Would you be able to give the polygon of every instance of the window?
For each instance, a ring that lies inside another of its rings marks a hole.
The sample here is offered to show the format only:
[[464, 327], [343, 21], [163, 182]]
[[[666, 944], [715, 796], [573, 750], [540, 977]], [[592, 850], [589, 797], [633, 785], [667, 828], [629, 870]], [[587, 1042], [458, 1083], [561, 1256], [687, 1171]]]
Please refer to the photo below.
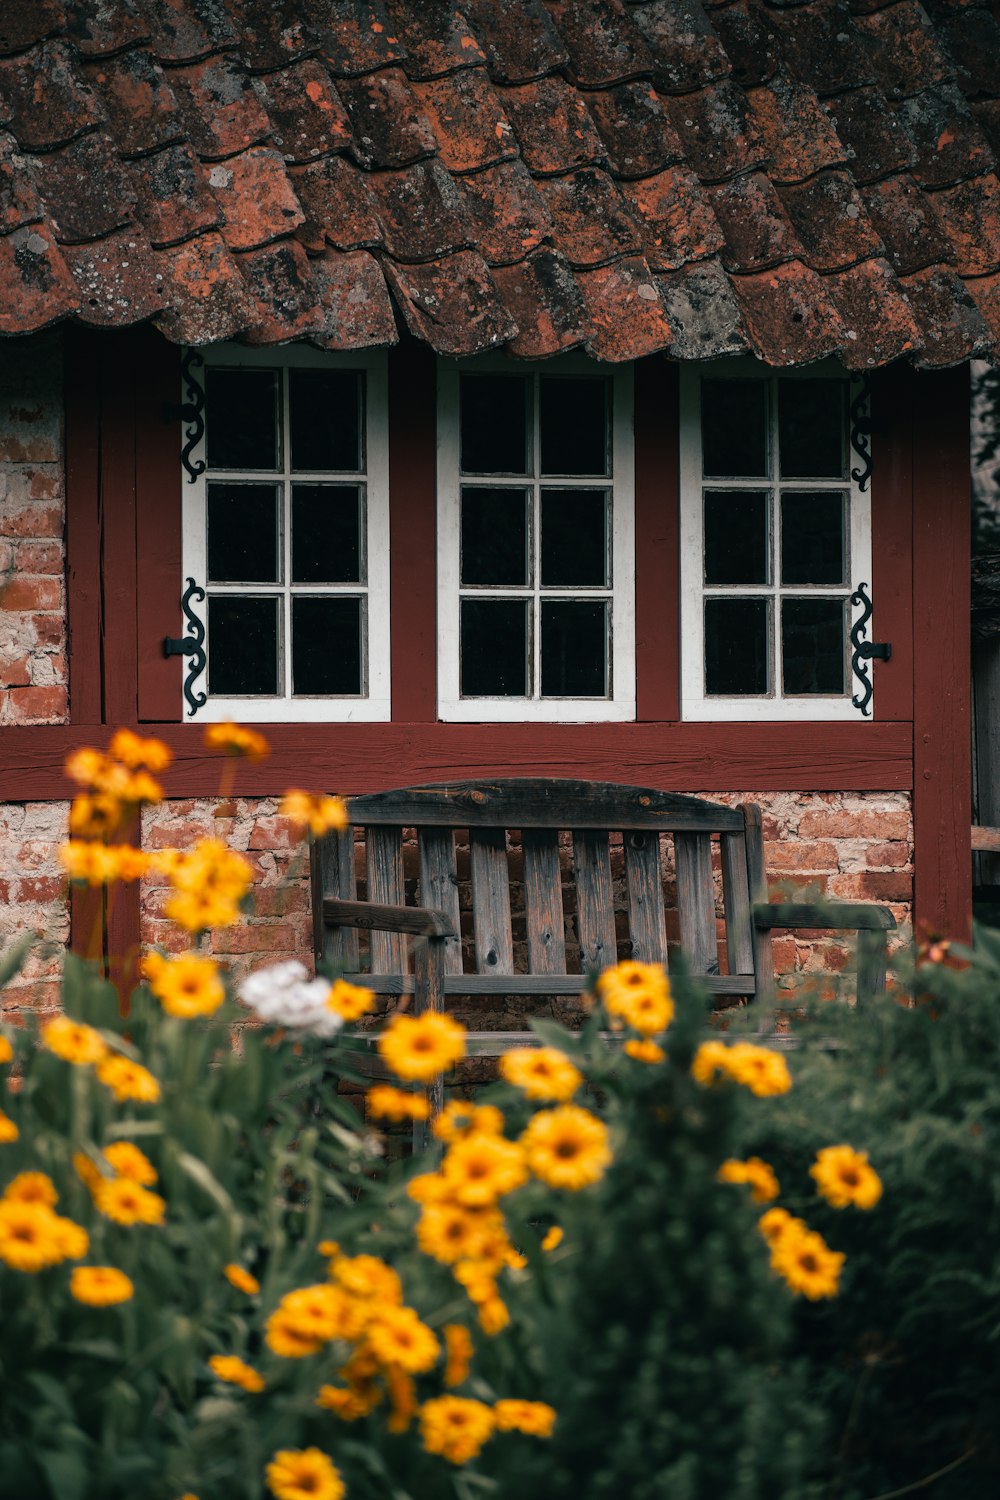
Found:
[[195, 604], [205, 629], [206, 668], [190, 686], [201, 719], [288, 720], [389, 719], [389, 548], [385, 355], [337, 356], [299, 347], [293, 351], [255, 350], [217, 346], [204, 353], [204, 431], [188, 456], [183, 494], [183, 571], [206, 595]]
[[835, 364], [782, 374], [742, 360], [703, 367], [682, 373], [681, 418], [682, 650], [683, 716], [692, 719], [746, 719], [757, 716], [788, 719], [858, 719], [850, 652], [851, 596], [860, 583], [871, 582], [870, 504], [866, 478], [851, 457], [848, 439], [851, 398], [848, 376]]
[[439, 557], [439, 712], [446, 720], [621, 720], [635, 717], [632, 369], [609, 370], [583, 358], [568, 357], [529, 371], [506, 360], [442, 365], [440, 384], [438, 495]]

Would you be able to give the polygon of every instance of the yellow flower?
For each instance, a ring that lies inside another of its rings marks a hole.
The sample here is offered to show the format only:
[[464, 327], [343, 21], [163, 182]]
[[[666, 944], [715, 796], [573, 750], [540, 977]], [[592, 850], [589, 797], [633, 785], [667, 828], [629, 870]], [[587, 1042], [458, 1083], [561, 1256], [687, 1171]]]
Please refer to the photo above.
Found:
[[123, 1140], [110, 1143], [103, 1148], [103, 1155], [118, 1176], [126, 1178], [145, 1187], [151, 1187], [156, 1183], [158, 1174], [152, 1164], [142, 1151], [131, 1141]]
[[451, 1017], [437, 1012], [428, 1012], [420, 1016], [395, 1015], [379, 1036], [378, 1049], [389, 1068], [399, 1077], [408, 1081], [429, 1082], [465, 1056], [465, 1028]]
[[504, 1399], [496, 1402], [493, 1409], [496, 1429], [503, 1432], [516, 1431], [526, 1435], [547, 1438], [551, 1436], [556, 1418], [556, 1411], [546, 1403], [515, 1399]]
[[443, 1330], [446, 1354], [446, 1362], [443, 1379], [446, 1386], [453, 1387], [461, 1384], [467, 1379], [473, 1353], [473, 1343], [471, 1335], [465, 1325], [450, 1323], [445, 1325]]
[[803, 1227], [801, 1231], [781, 1234], [773, 1243], [771, 1249], [771, 1262], [773, 1269], [781, 1275], [793, 1292], [804, 1294], [810, 1301], [833, 1297], [837, 1294], [839, 1277], [845, 1258], [844, 1254], [830, 1250], [820, 1235]]
[[100, 1169], [86, 1152], [76, 1152], [72, 1159], [73, 1166], [77, 1174], [92, 1194], [97, 1184], [103, 1180], [103, 1175]]
[[402, 1090], [386, 1084], [377, 1084], [369, 1088], [366, 1097], [367, 1114], [375, 1118], [385, 1118], [391, 1121], [416, 1120], [426, 1120], [430, 1113], [430, 1103], [424, 1095]]
[[556, 1248], [564, 1240], [564, 1230], [560, 1225], [553, 1224], [547, 1231], [541, 1242], [541, 1249], [545, 1252], [550, 1252]]
[[852, 1205], [863, 1210], [872, 1209], [882, 1196], [882, 1182], [868, 1162], [867, 1153], [856, 1151], [848, 1145], [835, 1145], [820, 1150], [810, 1171], [822, 1196], [835, 1208], [839, 1209]]
[[41, 1039], [43, 1046], [65, 1061], [75, 1065], [85, 1065], [97, 1062], [106, 1056], [108, 1049], [100, 1034], [93, 1028], [83, 1023], [75, 1022], [65, 1015], [59, 1015], [41, 1027]]
[[773, 1247], [784, 1236], [799, 1234], [807, 1228], [801, 1219], [793, 1216], [784, 1208], [774, 1208], [764, 1213], [758, 1222], [758, 1228], [769, 1246]]
[[225, 990], [218, 966], [213, 960], [191, 953], [184, 954], [172, 959], [166, 959], [155, 952], [144, 957], [141, 968], [153, 992], [157, 996], [168, 1015], [184, 1019], [213, 1014], [222, 1004], [225, 998]]
[[65, 1258], [59, 1220], [49, 1207], [39, 1204], [2, 1200], [0, 1204], [0, 1260], [14, 1270], [35, 1274], [48, 1267], [57, 1264]]
[[386, 1423], [389, 1433], [403, 1433], [407, 1431], [417, 1408], [415, 1384], [411, 1375], [401, 1368], [391, 1366], [384, 1372], [391, 1403], [391, 1411]]
[[492, 1211], [472, 1210], [458, 1203], [444, 1201], [424, 1205], [417, 1227], [417, 1240], [421, 1251], [444, 1264], [454, 1264], [462, 1260], [478, 1257], [488, 1234], [503, 1223]]
[[207, 726], [204, 731], [203, 741], [207, 749], [220, 751], [228, 755], [255, 760], [266, 758], [270, 752], [270, 747], [264, 736], [257, 732], [229, 721]]
[[6, 1144], [14, 1142], [19, 1138], [19, 1130], [15, 1122], [8, 1117], [3, 1111], [0, 1111], [0, 1144]]
[[554, 1047], [524, 1048], [512, 1049], [501, 1056], [500, 1073], [507, 1082], [522, 1090], [529, 1100], [565, 1102], [569, 1100], [583, 1081], [583, 1075], [564, 1054]]
[[314, 1447], [303, 1450], [279, 1450], [265, 1469], [268, 1487], [277, 1500], [341, 1500], [345, 1493], [345, 1487], [339, 1471], [325, 1453]]
[[280, 1309], [271, 1314], [267, 1322], [265, 1334], [265, 1342], [272, 1352], [283, 1358], [303, 1358], [317, 1353], [322, 1349], [324, 1340], [309, 1335], [297, 1319]]
[[317, 1250], [320, 1255], [329, 1257], [337, 1255], [340, 1249], [339, 1242], [332, 1240], [322, 1240], [317, 1246]]
[[510, 1323], [510, 1315], [506, 1303], [498, 1296], [492, 1296], [482, 1300], [478, 1306], [477, 1315], [479, 1324], [483, 1332], [490, 1337], [495, 1336], [505, 1328]]
[[651, 1040], [645, 1038], [641, 1040], [633, 1039], [626, 1040], [623, 1047], [625, 1054], [635, 1060], [648, 1064], [657, 1064], [663, 1062], [666, 1055], [663, 1048]]
[[125, 727], [114, 732], [107, 754], [133, 770], [143, 768], [155, 774], [163, 773], [173, 761], [173, 752], [162, 740], [151, 737], [141, 737]]
[[[87, 840], [99, 839], [115, 832], [128, 816], [129, 808], [115, 797], [105, 793], [93, 795], [88, 794], [77, 796], [71, 803], [68, 821], [69, 833], [75, 838]], [[104, 876], [92, 883], [100, 883]], [[81, 875], [70, 878], [88, 878]]]
[[326, 1002], [327, 1007], [341, 1016], [345, 1022], [350, 1023], [371, 1012], [375, 1005], [374, 992], [362, 986], [351, 984], [338, 978], [333, 984]]
[[449, 1102], [434, 1119], [431, 1126], [432, 1132], [438, 1140], [447, 1143], [461, 1135], [473, 1132], [491, 1134], [502, 1134], [505, 1126], [505, 1120], [502, 1112], [496, 1106], [490, 1105], [477, 1106], [470, 1102], [454, 1100]]
[[366, 1320], [364, 1309], [341, 1287], [322, 1283], [296, 1289], [286, 1294], [268, 1320], [265, 1339], [274, 1352], [286, 1357], [299, 1357], [316, 1352], [323, 1344], [338, 1338], [354, 1338], [358, 1336]]
[[224, 1274], [227, 1279], [234, 1287], [247, 1295], [254, 1295], [260, 1292], [260, 1284], [256, 1277], [237, 1264], [231, 1263], [224, 1266]]
[[208, 1360], [209, 1367], [219, 1380], [236, 1385], [249, 1393], [258, 1393], [265, 1389], [265, 1381], [259, 1373], [237, 1356], [213, 1355]]
[[54, 1233], [62, 1258], [71, 1260], [82, 1259], [88, 1252], [90, 1243], [87, 1231], [69, 1218], [55, 1216]]
[[166, 1203], [163, 1198], [126, 1177], [116, 1177], [110, 1180], [104, 1179], [97, 1183], [92, 1192], [95, 1206], [101, 1214], [122, 1225], [140, 1223], [153, 1226], [164, 1224]]
[[103, 753], [91, 747], [81, 747], [69, 753], [64, 763], [65, 775], [79, 786], [90, 787], [98, 785], [108, 766], [108, 759]]
[[101, 1307], [119, 1304], [131, 1299], [134, 1294], [133, 1284], [127, 1275], [115, 1268], [103, 1266], [76, 1267], [71, 1274], [69, 1290], [71, 1295], [76, 1301], [89, 1306]]
[[476, 1457], [494, 1430], [494, 1416], [491, 1408], [477, 1400], [449, 1395], [429, 1399], [420, 1409], [420, 1422], [424, 1447], [429, 1452], [439, 1454], [454, 1465], [463, 1464]]
[[15, 1176], [4, 1191], [2, 1200], [10, 1202], [34, 1203], [49, 1208], [54, 1207], [58, 1200], [58, 1194], [52, 1180], [46, 1174], [36, 1171], [26, 1171]]
[[528, 1174], [523, 1148], [499, 1135], [472, 1132], [451, 1144], [442, 1166], [442, 1174], [446, 1184], [450, 1185], [455, 1200], [466, 1207], [489, 1207], [500, 1197], [517, 1189], [525, 1182]]
[[597, 981], [598, 993], [610, 1015], [621, 1020], [646, 1036], [652, 1036], [666, 1029], [673, 1017], [675, 1008], [671, 995], [669, 981], [661, 965], [628, 960], [602, 972]]
[[367, 1329], [367, 1339], [370, 1347], [382, 1364], [389, 1366], [395, 1365], [410, 1373], [423, 1373], [433, 1367], [440, 1351], [439, 1341], [411, 1307], [385, 1307], [372, 1320]]
[[100, 1082], [109, 1088], [117, 1102], [134, 1101], [140, 1103], [157, 1103], [161, 1096], [160, 1086], [153, 1074], [144, 1067], [119, 1054], [111, 1054], [104, 1057], [97, 1067], [97, 1076]]
[[353, 1297], [365, 1300], [377, 1300], [393, 1306], [401, 1306], [403, 1302], [403, 1289], [398, 1273], [379, 1258], [372, 1255], [363, 1254], [353, 1257], [335, 1256], [330, 1267], [331, 1277]]
[[698, 1049], [691, 1067], [692, 1076], [703, 1086], [710, 1086], [721, 1076], [748, 1087], [757, 1097], [768, 1097], [783, 1094], [791, 1088], [791, 1079], [785, 1060], [779, 1053], [745, 1042], [736, 1042], [730, 1045], [713, 1040], [703, 1043]]
[[347, 805], [341, 798], [322, 794], [313, 794], [297, 789], [288, 789], [279, 806], [279, 813], [294, 823], [308, 829], [309, 833], [315, 837], [319, 837], [331, 831], [343, 831], [348, 825]]
[[379, 1387], [369, 1382], [363, 1382], [342, 1389], [325, 1383], [320, 1389], [316, 1399], [316, 1404], [337, 1416], [340, 1420], [355, 1421], [367, 1416], [382, 1399], [382, 1393]]
[[0, 1034], [0, 1065], [8, 1063], [12, 1061], [14, 1054], [12, 1045], [6, 1036]]
[[754, 1156], [744, 1161], [729, 1159], [720, 1166], [717, 1175], [719, 1182], [750, 1185], [752, 1200], [758, 1203], [770, 1202], [778, 1196], [780, 1189], [773, 1169], [759, 1157]]
[[710, 1086], [716, 1082], [717, 1078], [727, 1076], [729, 1047], [723, 1042], [714, 1039], [702, 1043], [698, 1048], [692, 1062], [691, 1073], [695, 1080], [704, 1087]]
[[579, 1106], [563, 1105], [534, 1115], [521, 1138], [529, 1167], [534, 1175], [552, 1187], [578, 1190], [600, 1180], [612, 1158], [605, 1124]]
[[251, 882], [252, 869], [248, 861], [216, 838], [203, 838], [189, 851], [165, 850], [157, 852], [156, 863], [165, 873], [174, 893], [165, 904], [164, 911], [168, 918], [189, 931], [196, 933], [209, 928], [231, 925], [240, 915], [240, 904]]

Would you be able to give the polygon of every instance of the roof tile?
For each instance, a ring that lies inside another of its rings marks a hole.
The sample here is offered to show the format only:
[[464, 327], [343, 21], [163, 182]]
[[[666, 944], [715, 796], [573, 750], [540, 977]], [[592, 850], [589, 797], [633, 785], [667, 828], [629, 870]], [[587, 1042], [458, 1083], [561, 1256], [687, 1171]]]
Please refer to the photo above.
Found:
[[24, 334], [45, 327], [79, 308], [79, 294], [49, 226], [43, 223], [35, 226], [25, 226], [0, 237], [0, 334]]
[[406, 58], [407, 48], [400, 38], [384, 4], [379, 0], [307, 0], [313, 22], [321, 29], [323, 54], [333, 73], [339, 77], [355, 77], [391, 65], [398, 64]]
[[706, 193], [724, 236], [724, 246], [721, 253], [722, 264], [727, 270], [748, 272], [762, 270], [801, 254], [801, 249], [780, 196], [764, 172], [754, 172], [708, 189]]
[[319, 252], [327, 241], [344, 251], [380, 243], [381, 234], [370, 177], [345, 158], [331, 155], [289, 173], [293, 187], [307, 220], [297, 233], [297, 237], [312, 250]]
[[268, 139], [271, 131], [271, 124], [258, 91], [235, 56], [228, 54], [214, 57], [187, 68], [172, 69], [169, 76], [184, 116], [190, 141], [199, 156], [208, 160], [224, 159]]
[[126, 176], [109, 137], [102, 133], [92, 132], [59, 149], [31, 159], [28, 165], [60, 243], [96, 240], [132, 219], [136, 201], [135, 191]]
[[143, 7], [150, 25], [152, 49], [160, 59], [172, 63], [192, 62], [222, 48], [237, 45], [238, 34], [228, 21], [219, 0], [143, 0]]
[[671, 119], [685, 148], [688, 162], [704, 182], [719, 181], [759, 165], [764, 160], [765, 152], [761, 134], [744, 92], [728, 81], [669, 101]]
[[766, 87], [750, 90], [747, 97], [769, 159], [768, 174], [775, 183], [792, 183], [804, 180], [822, 169], [842, 165], [845, 160], [845, 149], [828, 117], [820, 106], [815, 91], [779, 76]]
[[615, 264], [576, 274], [592, 329], [585, 347], [597, 358], [614, 362], [639, 358], [663, 349], [672, 341], [673, 333], [662, 303], [657, 286], [644, 261], [637, 257], [624, 257]]
[[647, 84], [634, 83], [621, 85], [607, 92], [596, 91], [587, 95], [588, 109], [602, 139], [612, 172], [623, 178], [636, 178], [649, 175], [683, 159], [683, 148], [660, 96]]
[[247, 151], [213, 166], [208, 173], [208, 183], [225, 216], [224, 236], [231, 249], [238, 251], [254, 249], [290, 232], [305, 220], [279, 154], [270, 149], [252, 148]]
[[394, 344], [398, 341], [396, 322], [385, 279], [374, 257], [363, 251], [348, 253], [329, 250], [310, 262], [310, 271], [324, 320], [322, 332], [314, 336], [314, 342], [327, 349], [346, 350]]
[[873, 185], [862, 192], [871, 222], [883, 241], [890, 261], [897, 274], [904, 275], [947, 260], [952, 254], [951, 244], [940, 227], [929, 196], [921, 192], [909, 175], [904, 174]]
[[224, 0], [242, 59], [253, 72], [266, 72], [284, 67], [318, 51], [319, 41], [316, 31], [301, 14], [302, 4], [292, 5], [275, 0]]
[[606, 159], [603, 144], [582, 96], [560, 78], [551, 78], [504, 90], [502, 97], [525, 163], [532, 172], [541, 176], [556, 174]]
[[776, 74], [780, 64], [780, 54], [774, 34], [767, 26], [759, 9], [747, 0], [736, 0], [735, 4], [728, 4], [713, 14], [712, 25], [722, 44], [733, 70], [733, 81], [745, 88], [762, 84]]
[[858, 184], [873, 182], [891, 173], [911, 166], [916, 158], [916, 151], [912, 141], [880, 91], [872, 87], [865, 87], [832, 97], [826, 101], [825, 108], [844, 146], [851, 175]]
[[515, 156], [517, 148], [512, 127], [484, 69], [474, 68], [416, 85], [415, 90], [434, 130], [441, 161], [450, 170], [460, 173], [475, 170]]
[[475, 34], [486, 52], [488, 72], [494, 80], [504, 83], [522, 83], [540, 78], [563, 66], [568, 60], [567, 50], [545, 7], [537, 0], [522, 0], [514, 7], [506, 0], [465, 0], [462, 8], [472, 23]]
[[868, 220], [864, 206], [849, 176], [844, 171], [824, 171], [803, 184], [781, 186], [779, 194], [803, 247], [802, 260], [814, 270], [833, 271], [883, 253], [884, 246]]
[[373, 173], [370, 180], [381, 224], [383, 241], [389, 253], [397, 260], [416, 262], [430, 260], [475, 243], [475, 236], [462, 193], [455, 179], [434, 159], [398, 171]]
[[707, 359], [745, 351], [748, 346], [742, 327], [742, 316], [729, 279], [717, 260], [712, 259], [681, 268], [670, 274], [657, 276], [656, 281], [673, 334], [666, 352], [674, 359]]
[[651, 0], [648, 4], [634, 7], [631, 12], [635, 25], [644, 36], [655, 61], [654, 80], [658, 88], [670, 93], [684, 93], [728, 76], [732, 70], [730, 62], [703, 9], [695, 0]]
[[933, 28], [922, 5], [916, 0], [898, 0], [900, 2], [866, 16], [859, 16], [855, 22], [869, 43], [869, 53], [883, 89], [892, 97], [905, 98], [943, 81], [954, 74], [954, 68], [945, 58], [935, 39]]
[[1000, 56], [1000, 22], [986, 9], [971, 5], [943, 22], [941, 34], [951, 57], [957, 65], [958, 79], [963, 91], [971, 95], [996, 95], [998, 82], [997, 75]]
[[994, 275], [966, 282], [966, 289], [972, 296], [995, 341], [1000, 341], [1000, 275]]
[[992, 173], [934, 193], [931, 200], [939, 220], [953, 247], [952, 263], [961, 276], [982, 276], [1000, 269], [1000, 180]]
[[188, 345], [201, 345], [234, 338], [251, 322], [254, 311], [253, 303], [234, 258], [220, 235], [209, 232], [178, 246], [160, 252], [158, 259], [164, 278], [165, 309], [157, 315], [156, 322], [168, 338]]
[[396, 33], [406, 48], [405, 70], [410, 78], [421, 81], [445, 75], [458, 69], [486, 64], [486, 55], [470, 29], [465, 16], [452, 0], [421, 0], [420, 6], [414, 6], [411, 0], [390, 0], [389, 7]]
[[754, 352], [771, 364], [783, 366], [809, 363], [834, 352], [844, 341], [845, 331], [838, 312], [828, 294], [825, 280], [797, 260], [763, 272], [732, 278], [732, 285], [743, 316], [743, 324]]
[[65, 0], [66, 32], [82, 56], [90, 58], [108, 56], [149, 38], [149, 26], [133, 0]]
[[153, 245], [159, 247], [176, 244], [219, 225], [223, 217], [219, 204], [209, 189], [206, 172], [215, 168], [203, 168], [188, 145], [175, 145], [136, 161], [132, 168], [139, 185], [139, 216]]
[[572, 6], [560, 5], [557, 0], [551, 10], [569, 54], [569, 75], [575, 83], [584, 88], [606, 88], [653, 72], [653, 57], [642, 36], [620, 0], [579, 0]]
[[32, 0], [31, 4], [8, 4], [0, 8], [0, 54], [20, 52], [36, 43], [60, 28], [64, 21], [64, 9], [59, 0]]
[[841, 316], [846, 334], [838, 352], [848, 369], [865, 369], [884, 364], [912, 352], [921, 345], [921, 336], [912, 309], [888, 263], [877, 257], [826, 277], [826, 286]]
[[354, 139], [353, 152], [360, 164], [366, 167], [400, 167], [433, 153], [437, 145], [434, 132], [419, 99], [402, 70], [392, 68], [357, 79], [339, 81], [338, 91], [350, 117]]
[[302, 163], [351, 144], [351, 127], [349, 117], [325, 68], [315, 59], [310, 59], [270, 74], [258, 82], [272, 123], [273, 141], [288, 162]]
[[929, 367], [947, 366], [984, 353], [990, 346], [989, 327], [961, 280], [945, 267], [932, 267], [901, 279], [901, 284], [913, 309], [923, 344], [917, 363]]
[[813, 0], [794, 9], [770, 10], [767, 16], [779, 38], [782, 52], [792, 75], [821, 94], [833, 93], [875, 81], [875, 72], [856, 26], [842, 0]]
[[92, 91], [77, 71], [72, 50], [64, 42], [50, 42], [22, 55], [0, 61], [0, 100], [6, 107], [4, 113], [22, 148], [30, 150], [47, 149], [64, 144], [86, 130], [104, 122], [102, 110]]
[[39, 221], [43, 216], [42, 204], [27, 168], [28, 164], [20, 152], [13, 136], [7, 133], [0, 133], [0, 235], [5, 235], [24, 224]]
[[995, 153], [1000, 155], [1000, 98], [992, 100], [982, 100], [974, 102], [971, 107], [973, 116]]
[[606, 263], [623, 255], [634, 254], [640, 250], [639, 226], [621, 190], [608, 173], [595, 168], [585, 168], [561, 177], [542, 179], [537, 186], [552, 219], [554, 246], [573, 267], [590, 267]]
[[995, 154], [955, 86], [946, 84], [902, 101], [898, 109], [899, 118], [915, 144], [917, 156], [912, 174], [926, 187], [943, 187], [992, 169], [996, 164]]
[[237, 265], [254, 302], [253, 318], [243, 337], [252, 345], [264, 345], [311, 337], [325, 331], [325, 319], [311, 274], [309, 261], [302, 247], [295, 240], [285, 240], [237, 256]]
[[522, 163], [515, 159], [462, 177], [460, 184], [468, 217], [480, 251], [492, 268], [520, 261], [552, 235], [552, 221], [536, 184]]
[[84, 323], [104, 327], [124, 326], [147, 319], [164, 307], [163, 274], [145, 236], [133, 225], [94, 243], [61, 247], [76, 286], [80, 305], [78, 316]]
[[576, 279], [563, 257], [551, 249], [540, 248], [518, 264], [494, 269], [494, 277], [502, 303], [519, 330], [508, 346], [511, 352], [521, 357], [540, 358], [556, 354], [580, 344], [590, 331], [590, 324]]
[[[119, 153], [127, 157], [152, 150], [183, 137], [188, 127], [177, 98], [159, 63], [145, 49], [135, 48], [117, 57], [103, 59], [86, 67], [83, 72], [92, 85], [106, 113]], [[202, 130], [199, 118], [196, 128]]]
[[703, 259], [721, 249], [725, 241], [723, 232], [713, 211], [708, 193], [702, 189], [696, 177], [684, 167], [673, 167], [652, 177], [636, 182], [623, 184], [623, 190], [632, 205], [640, 226], [642, 252], [652, 271], [670, 271], [689, 261]]
[[469, 355], [502, 345], [517, 334], [517, 325], [502, 304], [488, 267], [479, 255], [468, 251], [460, 251], [439, 261], [419, 266], [404, 266], [387, 259], [384, 269], [411, 332], [433, 343], [440, 354], [455, 356]]

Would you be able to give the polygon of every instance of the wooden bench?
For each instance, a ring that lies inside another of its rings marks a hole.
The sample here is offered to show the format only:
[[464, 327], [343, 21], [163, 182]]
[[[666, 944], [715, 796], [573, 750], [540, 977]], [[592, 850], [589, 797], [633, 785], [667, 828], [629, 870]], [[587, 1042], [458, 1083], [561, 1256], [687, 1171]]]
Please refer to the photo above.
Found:
[[[620, 954], [648, 962], [669, 962], [663, 876], [672, 858], [681, 945], [690, 968], [714, 995], [770, 1001], [774, 995], [770, 934], [774, 928], [858, 931], [857, 997], [860, 1004], [885, 989], [887, 932], [896, 926], [890, 910], [873, 904], [768, 904], [760, 810], [753, 803], [732, 808], [694, 797], [622, 785], [551, 779], [508, 779], [405, 788], [349, 800], [350, 828], [317, 842], [311, 864], [316, 958], [333, 961], [382, 996], [413, 995], [414, 1010], [442, 1009], [448, 996], [579, 995], [587, 972], [614, 964]], [[475, 970], [463, 971], [457, 847], [468, 843]], [[620, 835], [626, 893], [627, 941], [616, 936], [611, 834]], [[522, 885], [527, 966], [516, 972], [511, 914], [511, 884]], [[481, 1032], [469, 1035], [471, 1053], [496, 1053], [533, 1038], [523, 1033]], [[416, 836], [418, 906], [404, 903], [404, 830]], [[563, 895], [566, 883], [575, 887], [574, 945], [579, 947], [579, 972], [568, 972]], [[725, 962], [721, 962], [716, 916], [720, 898], [713, 860], [713, 841], [718, 840]], [[508, 843], [510, 832], [519, 837], [523, 867], [512, 882]], [[358, 930], [370, 932], [369, 970], [361, 975]], [[405, 937], [417, 937], [409, 973]], [[357, 900], [361, 862], [368, 899]]]

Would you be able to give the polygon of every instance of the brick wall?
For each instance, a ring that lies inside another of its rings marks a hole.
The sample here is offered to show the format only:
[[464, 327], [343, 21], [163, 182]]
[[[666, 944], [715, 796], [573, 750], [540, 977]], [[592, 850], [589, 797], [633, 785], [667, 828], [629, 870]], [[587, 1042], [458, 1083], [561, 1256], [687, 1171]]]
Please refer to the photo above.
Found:
[[28, 931], [40, 936], [18, 976], [0, 994], [0, 1008], [5, 1021], [28, 1009], [48, 1010], [57, 1007], [60, 953], [70, 934], [65, 880], [58, 859], [58, 847], [65, 835], [68, 803], [0, 804], [0, 955]]

